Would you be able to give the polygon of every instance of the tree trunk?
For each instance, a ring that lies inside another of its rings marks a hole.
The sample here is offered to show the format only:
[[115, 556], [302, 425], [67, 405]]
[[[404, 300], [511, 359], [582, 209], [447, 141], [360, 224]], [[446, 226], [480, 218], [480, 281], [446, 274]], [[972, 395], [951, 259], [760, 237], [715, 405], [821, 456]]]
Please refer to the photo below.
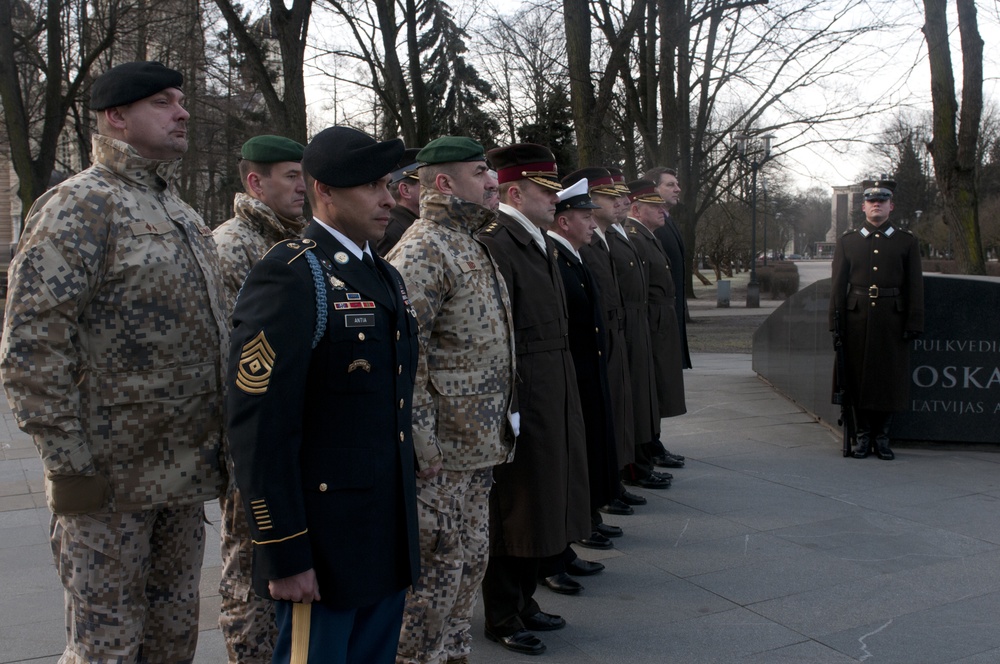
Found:
[[591, 29], [589, 3], [587, 0], [563, 0], [568, 68], [573, 116], [576, 131], [579, 162], [583, 167], [601, 163], [600, 134], [600, 123], [603, 119], [597, 117], [597, 102], [591, 78]]
[[957, 238], [955, 247], [960, 270], [967, 274], [985, 275], [985, 270], [978, 216], [978, 198], [975, 184], [978, 161], [977, 148], [983, 102], [982, 92], [983, 76], [983, 42], [979, 34], [974, 0], [956, 0], [963, 59], [963, 79], [961, 113], [957, 105], [946, 14], [947, 0], [924, 0], [925, 14], [924, 32], [931, 71], [931, 87], [933, 110], [933, 136], [929, 146], [932, 155], [937, 183], [942, 198], [945, 219]]

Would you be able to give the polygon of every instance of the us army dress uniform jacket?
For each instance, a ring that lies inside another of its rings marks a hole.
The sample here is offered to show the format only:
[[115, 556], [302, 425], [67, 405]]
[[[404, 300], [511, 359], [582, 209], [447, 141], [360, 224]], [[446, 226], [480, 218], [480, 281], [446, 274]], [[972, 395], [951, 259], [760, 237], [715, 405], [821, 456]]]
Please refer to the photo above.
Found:
[[604, 311], [599, 288], [590, 271], [579, 258], [556, 241], [556, 255], [559, 268], [565, 286], [569, 328], [569, 344], [574, 363], [584, 419], [587, 450], [590, 508], [593, 512], [617, 497], [619, 484], [619, 465], [616, 452], [613, 414], [606, 364], [607, 342], [604, 323]]
[[[609, 227], [606, 236], [618, 277], [626, 314], [625, 330], [633, 401], [633, 419], [635, 447], [652, 441], [658, 436], [660, 429], [653, 360], [648, 318], [648, 274], [635, 246], [615, 228]], [[618, 459], [621, 464], [633, 463], [635, 458]]]
[[221, 489], [222, 361], [228, 330], [217, 255], [210, 229], [169, 187], [180, 162], [143, 159], [129, 144], [99, 135], [93, 138], [94, 165], [41, 195], [28, 214], [17, 254], [12, 261], [0, 361], [5, 387], [19, 426], [34, 437], [47, 477], [102, 474], [111, 485], [112, 496], [101, 511], [124, 512], [169, 505], [192, 504], [215, 498]]
[[234, 200], [234, 216], [216, 228], [213, 233], [218, 248], [227, 299], [227, 312], [232, 313], [240, 289], [252, 266], [275, 244], [284, 240], [298, 238], [307, 224], [303, 218], [291, 219], [280, 219], [271, 208], [262, 202], [244, 193], [237, 193]]
[[424, 469], [440, 461], [446, 470], [467, 471], [491, 467], [506, 462], [515, 442], [506, 416], [513, 400], [514, 332], [510, 300], [503, 277], [482, 242], [474, 234], [497, 216], [495, 212], [478, 205], [426, 188], [421, 195], [421, 217], [409, 228], [387, 258], [403, 273], [420, 329], [420, 354], [414, 390], [413, 407], [414, 444], [419, 466]]
[[530, 234], [518, 221], [501, 212], [498, 221], [485, 226], [479, 237], [488, 248], [506, 282], [513, 309], [517, 363], [516, 391], [520, 416], [520, 433], [513, 462], [497, 466], [494, 472], [495, 483], [490, 496], [490, 525], [491, 555], [522, 557], [546, 557], [562, 552], [568, 543], [587, 536], [591, 532], [584, 427], [573, 361], [568, 348], [568, 319], [563, 282], [554, 258], [552, 240], [545, 236], [547, 252], [543, 253]]
[[613, 421], [616, 445], [616, 456], [620, 467], [635, 457], [633, 411], [632, 396], [625, 331], [625, 310], [613, 260], [607, 246], [599, 233], [595, 231], [591, 244], [580, 248], [579, 252], [584, 262], [597, 282], [605, 315], [607, 372], [613, 410]]
[[411, 417], [412, 388], [417, 359], [417, 326], [399, 273], [381, 258], [374, 259], [383, 279], [346, 249], [332, 234], [313, 220], [301, 240], [277, 244], [252, 269], [236, 304], [227, 402], [230, 446], [254, 541], [254, 586], [257, 593], [268, 598], [268, 581], [315, 569], [323, 603], [336, 611], [369, 605], [409, 586], [419, 573]]
[[674, 284], [668, 260], [659, 241], [649, 229], [636, 219], [629, 218], [626, 223], [626, 230], [648, 271], [648, 313], [659, 418], [674, 417], [686, 413], [683, 377], [683, 360], [679, 326], [676, 317]]
[[922, 269], [918, 241], [910, 232], [896, 228], [888, 221], [877, 227], [866, 222], [860, 229], [849, 230], [840, 237], [836, 246], [832, 267], [832, 290], [829, 314], [829, 327], [834, 330], [834, 312], [841, 311], [847, 366], [847, 395], [855, 406], [872, 411], [897, 412], [907, 410], [910, 381], [909, 362], [909, 344], [904, 338], [904, 332], [923, 332], [924, 307]]

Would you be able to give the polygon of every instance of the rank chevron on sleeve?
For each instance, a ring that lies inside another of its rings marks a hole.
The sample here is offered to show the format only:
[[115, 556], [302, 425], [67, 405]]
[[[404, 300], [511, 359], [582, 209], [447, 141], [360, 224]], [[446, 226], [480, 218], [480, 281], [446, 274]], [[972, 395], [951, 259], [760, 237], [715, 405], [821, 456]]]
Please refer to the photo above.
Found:
[[275, 354], [266, 338], [265, 334], [262, 329], [257, 335], [243, 346], [236, 383], [237, 387], [246, 393], [251, 395], [264, 394], [267, 390], [275, 360]]

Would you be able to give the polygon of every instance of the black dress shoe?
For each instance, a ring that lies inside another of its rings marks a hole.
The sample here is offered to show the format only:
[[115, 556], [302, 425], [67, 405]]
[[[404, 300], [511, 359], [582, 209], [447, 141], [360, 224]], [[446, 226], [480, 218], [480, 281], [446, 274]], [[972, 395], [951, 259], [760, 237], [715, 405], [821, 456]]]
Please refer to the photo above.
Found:
[[574, 580], [564, 571], [555, 575], [546, 577], [542, 579], [542, 584], [554, 592], [562, 594], [571, 595], [579, 593], [584, 588], [581, 584]]
[[635, 486], [650, 489], [665, 489], [670, 487], [670, 481], [663, 478], [658, 478], [652, 475], [645, 478], [627, 479], [623, 480], [626, 485]]
[[568, 574], [576, 576], [590, 576], [598, 573], [604, 570], [605, 566], [598, 562], [591, 562], [578, 557], [566, 565]]
[[647, 499], [644, 497], [630, 492], [623, 489], [619, 500], [629, 506], [635, 505], [636, 506], [647, 504]]
[[623, 530], [619, 527], [603, 523], [599, 523], [594, 526], [596, 532], [607, 538], [621, 537], [623, 534]]
[[653, 470], [650, 474], [654, 477], [668, 480], [668, 481], [673, 479], [673, 475], [668, 472], [657, 470]]
[[675, 459], [683, 462], [686, 458], [685, 456], [673, 453], [668, 450], [664, 449], [663, 454], [668, 457], [672, 457]]
[[615, 498], [605, 506], [599, 508], [599, 511], [605, 514], [616, 515], [630, 515], [634, 514], [633, 508], [619, 499]]
[[531, 616], [520, 618], [526, 629], [534, 631], [552, 631], [561, 629], [566, 626], [566, 621], [561, 616], [540, 611]]
[[586, 548], [604, 550], [613, 548], [613, 543], [605, 536], [597, 532], [593, 532], [589, 537], [577, 541], [577, 544]]
[[894, 453], [888, 445], [882, 446], [876, 444], [875, 451], [876, 455], [878, 459], [885, 460], [893, 460], [895, 457]]
[[545, 652], [546, 646], [532, 633], [524, 629], [519, 630], [511, 635], [505, 636], [499, 636], [486, 629], [484, 632], [486, 638], [499, 644], [503, 647], [514, 652], [530, 655], [540, 655]]
[[652, 461], [656, 466], [670, 468], [680, 468], [685, 465], [684, 461], [669, 455], [660, 455], [652, 457]]

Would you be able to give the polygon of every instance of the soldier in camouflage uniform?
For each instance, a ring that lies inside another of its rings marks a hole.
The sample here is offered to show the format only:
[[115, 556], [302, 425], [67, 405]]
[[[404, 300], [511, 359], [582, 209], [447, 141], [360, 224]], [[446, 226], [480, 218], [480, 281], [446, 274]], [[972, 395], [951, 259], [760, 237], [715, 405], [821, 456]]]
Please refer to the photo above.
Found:
[[[227, 312], [231, 314], [243, 282], [251, 268], [270, 247], [282, 241], [297, 238], [305, 227], [305, 220], [301, 217], [305, 200], [305, 185], [301, 164], [304, 146], [288, 138], [270, 135], [253, 137], [241, 147], [240, 175], [246, 192], [236, 194], [234, 205], [235, 216], [218, 227], [214, 233], [223, 272], [227, 301]], [[220, 586], [221, 603], [219, 624], [225, 639], [230, 663], [270, 662], [277, 631], [272, 602], [252, 592], [252, 540], [239, 493], [230, 466], [230, 481], [220, 502], [222, 570]], [[227, 453], [227, 464], [232, 465]]]
[[471, 648], [470, 624], [477, 592], [487, 566], [489, 543], [489, 499], [494, 465], [504, 463], [513, 446], [513, 433], [505, 417], [512, 402], [514, 355], [510, 302], [498, 269], [475, 234], [497, 214], [485, 206], [495, 179], [489, 174], [482, 146], [469, 138], [443, 137], [429, 143], [417, 156], [422, 187], [420, 217], [387, 256], [404, 277], [419, 321], [421, 350], [414, 390], [413, 411], [414, 445], [419, 467], [417, 481], [422, 576], [408, 594], [397, 658], [397, 664], [465, 662]]
[[118, 65], [95, 79], [90, 106], [98, 112], [98, 133], [93, 140], [93, 166], [50, 190], [37, 200], [25, 220], [25, 231], [10, 270], [10, 287], [0, 359], [5, 387], [19, 426], [32, 436], [43, 461], [47, 502], [52, 511], [51, 545], [65, 590], [67, 645], [60, 662], [179, 662], [193, 659], [198, 635], [199, 583], [204, 547], [204, 501], [217, 497], [222, 487], [222, 357], [227, 345], [225, 302], [214, 242], [202, 219], [171, 190], [171, 183], [187, 143], [182, 74], [152, 61]]

